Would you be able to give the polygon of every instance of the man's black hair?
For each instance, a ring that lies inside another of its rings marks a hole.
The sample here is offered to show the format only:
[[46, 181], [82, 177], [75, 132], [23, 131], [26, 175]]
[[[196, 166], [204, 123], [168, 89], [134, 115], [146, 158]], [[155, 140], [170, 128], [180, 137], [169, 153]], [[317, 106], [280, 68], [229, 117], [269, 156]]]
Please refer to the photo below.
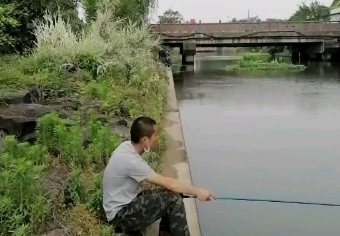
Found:
[[154, 132], [154, 125], [156, 125], [156, 121], [149, 117], [145, 117], [143, 116], [135, 119], [133, 122], [130, 130], [131, 142], [135, 143], [139, 143], [139, 142], [141, 138], [147, 136], [149, 139]]

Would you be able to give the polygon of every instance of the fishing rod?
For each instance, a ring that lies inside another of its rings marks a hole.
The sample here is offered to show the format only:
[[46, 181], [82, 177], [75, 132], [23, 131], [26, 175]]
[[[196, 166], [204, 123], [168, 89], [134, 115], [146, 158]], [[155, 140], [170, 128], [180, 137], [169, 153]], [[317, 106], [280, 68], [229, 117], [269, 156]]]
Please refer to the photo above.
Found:
[[[239, 201], [258, 202], [262, 202], [279, 203], [292, 204], [311, 205], [325, 206], [336, 207], [340, 207], [340, 204], [324, 203], [311, 202], [295, 201], [278, 200], [266, 199], [260, 199], [244, 198], [226, 197], [218, 197], [215, 199], [220, 200], [226, 200]], [[186, 195], [182, 195], [183, 198], [190, 198], [195, 199], [198, 197]]]

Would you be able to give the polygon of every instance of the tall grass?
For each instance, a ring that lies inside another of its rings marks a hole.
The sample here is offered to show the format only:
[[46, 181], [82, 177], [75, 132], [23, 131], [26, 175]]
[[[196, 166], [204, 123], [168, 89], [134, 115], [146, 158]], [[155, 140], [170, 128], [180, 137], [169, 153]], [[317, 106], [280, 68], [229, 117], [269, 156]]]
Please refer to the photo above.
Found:
[[[65, 70], [65, 68], [73, 68], [74, 73], [68, 73], [67, 81], [77, 80], [80, 89], [88, 95], [96, 97], [106, 102], [103, 108], [107, 111], [120, 115], [135, 117], [142, 114], [146, 114], [154, 117], [159, 120], [161, 119], [159, 112], [162, 105], [167, 81], [163, 69], [154, 61], [155, 56], [154, 50], [158, 47], [159, 43], [158, 39], [155, 40], [151, 35], [147, 26], [138, 27], [131, 23], [123, 26], [121, 21], [111, 22], [109, 12], [103, 12], [98, 14], [96, 20], [87, 31], [83, 31], [82, 35], [78, 38], [72, 33], [71, 28], [68, 24], [58, 18], [46, 17], [47, 24], [39, 25], [36, 32], [38, 41], [36, 53], [34, 55], [35, 61], [39, 62], [40, 67], [53, 69], [59, 63], [59, 70]], [[54, 85], [64, 86], [65, 81], [61, 80], [64, 77], [59, 77]], [[153, 110], [152, 114], [147, 114], [150, 109], [145, 106], [156, 106]], [[60, 35], [67, 35], [63, 40], [55, 40], [61, 37]], [[135, 103], [136, 99], [140, 101], [140, 104]], [[51, 60], [57, 61], [57, 63], [51, 63]]]

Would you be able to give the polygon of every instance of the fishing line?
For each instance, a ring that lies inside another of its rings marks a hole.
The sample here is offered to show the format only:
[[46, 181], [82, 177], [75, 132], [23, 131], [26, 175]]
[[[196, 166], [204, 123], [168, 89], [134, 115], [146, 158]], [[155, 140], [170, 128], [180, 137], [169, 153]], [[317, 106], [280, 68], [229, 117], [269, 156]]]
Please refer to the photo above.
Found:
[[[324, 203], [312, 202], [294, 201], [279, 200], [265, 199], [261, 199], [243, 198], [225, 197], [217, 197], [217, 200], [226, 200], [239, 201], [258, 202], [264, 202], [277, 203], [292, 204], [311, 205], [325, 206], [336, 207], [340, 207], [340, 204]], [[183, 198], [193, 198], [193, 199], [197, 198], [197, 197], [185, 195], [183, 195]]]

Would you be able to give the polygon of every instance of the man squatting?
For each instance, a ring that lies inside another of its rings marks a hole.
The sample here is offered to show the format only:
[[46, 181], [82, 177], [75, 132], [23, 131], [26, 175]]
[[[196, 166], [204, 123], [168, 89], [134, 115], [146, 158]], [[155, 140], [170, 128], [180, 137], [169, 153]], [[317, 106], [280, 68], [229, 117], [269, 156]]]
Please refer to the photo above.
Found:
[[[144, 152], [148, 152], [157, 146], [158, 138], [158, 128], [156, 123], [152, 118], [146, 117], [140, 117], [133, 121], [130, 131], [131, 140], [122, 143], [114, 150], [106, 167], [104, 172], [103, 183], [103, 206], [108, 222], [119, 232], [130, 233], [137, 232], [142, 229], [161, 219], [159, 233], [159, 235], [186, 236], [190, 236], [187, 222], [185, 209], [182, 197], [186, 194], [194, 196], [203, 201], [210, 201], [216, 198], [207, 190], [189, 185], [172, 178], [165, 177], [155, 172], [141, 156]], [[138, 194], [138, 189], [143, 180], [161, 187], [143, 191]]]

